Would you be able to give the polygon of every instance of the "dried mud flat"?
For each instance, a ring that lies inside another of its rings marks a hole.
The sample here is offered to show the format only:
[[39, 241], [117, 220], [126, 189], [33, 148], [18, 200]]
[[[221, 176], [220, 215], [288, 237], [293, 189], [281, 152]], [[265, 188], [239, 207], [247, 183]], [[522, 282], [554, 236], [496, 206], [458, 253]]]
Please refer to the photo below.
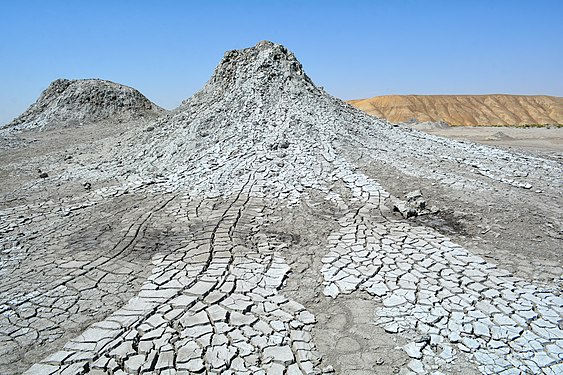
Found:
[[[437, 137], [375, 119], [326, 94], [309, 80], [295, 56], [282, 46], [263, 41], [251, 49], [228, 52], [205, 87], [177, 109], [154, 120], [148, 118], [21, 131], [5, 130], [0, 138], [0, 247], [0, 374], [42, 374], [193, 374], [304, 374], [323, 373], [364, 374], [415, 373], [452, 374], [535, 373], [558, 374], [563, 371], [562, 224], [562, 162], [528, 151], [517, 152]], [[432, 210], [427, 214], [407, 219], [392, 211], [394, 198], [418, 188]]]

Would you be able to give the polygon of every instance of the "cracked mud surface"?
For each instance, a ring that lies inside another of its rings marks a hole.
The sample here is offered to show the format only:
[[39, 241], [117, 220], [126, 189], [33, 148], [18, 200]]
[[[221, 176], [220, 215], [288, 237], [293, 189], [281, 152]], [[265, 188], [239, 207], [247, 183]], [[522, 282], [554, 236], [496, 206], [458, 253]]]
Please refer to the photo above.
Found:
[[[0, 191], [0, 374], [42, 374], [188, 374], [192, 373], [283, 374], [339, 373], [344, 374], [430, 373], [434, 374], [559, 373], [563, 371], [563, 300], [561, 296], [561, 164], [531, 153], [515, 153], [469, 143], [461, 143], [395, 127], [354, 110], [311, 84], [293, 55], [279, 45], [261, 43], [252, 49], [228, 53], [207, 86], [176, 111], [150, 124], [142, 122], [21, 133], [3, 134], [0, 150], [0, 173], [7, 178]], [[406, 220], [391, 211], [389, 196], [420, 188], [439, 213]], [[37, 169], [46, 170], [50, 176], [39, 179]]]

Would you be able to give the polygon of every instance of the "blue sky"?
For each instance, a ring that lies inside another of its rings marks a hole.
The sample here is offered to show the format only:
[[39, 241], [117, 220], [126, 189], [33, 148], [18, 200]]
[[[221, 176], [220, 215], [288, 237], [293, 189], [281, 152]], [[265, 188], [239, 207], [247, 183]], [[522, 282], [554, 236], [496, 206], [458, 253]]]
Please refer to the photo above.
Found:
[[563, 95], [563, 1], [471, 0], [305, 1], [252, 1], [96, 0], [43, 0], [33, 1], [0, 0], [0, 124], [4, 124], [24, 111], [55, 78], [104, 78], [134, 87], [159, 105], [171, 109], [198, 90], [208, 79], [226, 50], [249, 47], [264, 39], [283, 44], [294, 52], [311, 78], [333, 95], [345, 99], [361, 98], [389, 94], [481, 94], [490, 93]]

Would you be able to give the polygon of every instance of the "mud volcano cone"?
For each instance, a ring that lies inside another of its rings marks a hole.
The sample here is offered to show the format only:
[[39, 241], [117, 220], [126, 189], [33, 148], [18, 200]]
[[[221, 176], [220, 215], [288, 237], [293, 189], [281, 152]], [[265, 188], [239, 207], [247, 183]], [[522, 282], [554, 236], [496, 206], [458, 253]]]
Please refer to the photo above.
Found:
[[147, 117], [156, 116], [162, 113], [162, 109], [153, 103], [138, 91], [130, 87], [109, 81], [97, 79], [70, 80], [64, 79], [59, 79], [52, 82], [47, 89], [43, 91], [39, 98], [21, 115], [4, 127], [8, 129], [19, 130], [42, 129], [60, 126], [70, 126], [101, 121], [126, 121], [146, 116]]
[[181, 181], [190, 180], [194, 175], [201, 176], [200, 181], [187, 184], [197, 190], [222, 192], [257, 173], [266, 175], [268, 188], [295, 192], [304, 186], [322, 186], [336, 170], [332, 163], [336, 157], [335, 145], [343, 141], [356, 147], [356, 134], [392, 127], [387, 122], [371, 117], [328, 94], [313, 83], [294, 54], [281, 45], [264, 41], [251, 48], [227, 52], [211, 78], [201, 90], [187, 100], [170, 116], [164, 117], [151, 126], [151, 133], [141, 132], [131, 137], [128, 142], [137, 145], [133, 151], [116, 156], [127, 160], [123, 163], [134, 167], [144, 176], [163, 172], [178, 174]]
[[519, 187], [530, 187], [529, 182], [509, 178], [511, 172], [492, 165], [502, 158], [508, 158], [515, 169], [529, 169], [525, 164], [525, 160], [500, 150], [474, 144], [465, 144], [432, 136], [404, 127], [393, 126], [385, 120], [370, 116], [330, 95], [313, 83], [293, 53], [281, 45], [264, 41], [251, 48], [227, 52], [206, 85], [171, 114], [156, 121], [149, 132], [140, 131], [130, 136], [128, 142], [136, 147], [120, 151], [114, 157], [143, 177], [159, 174], [172, 174], [185, 186], [204, 191], [228, 191], [229, 187], [258, 172], [266, 174], [269, 188], [294, 192], [302, 188], [305, 180], [307, 186], [326, 186], [343, 165], [348, 165], [352, 159], [373, 159], [407, 175], [450, 181], [456, 184], [476, 185], [470, 175], [475, 173]]

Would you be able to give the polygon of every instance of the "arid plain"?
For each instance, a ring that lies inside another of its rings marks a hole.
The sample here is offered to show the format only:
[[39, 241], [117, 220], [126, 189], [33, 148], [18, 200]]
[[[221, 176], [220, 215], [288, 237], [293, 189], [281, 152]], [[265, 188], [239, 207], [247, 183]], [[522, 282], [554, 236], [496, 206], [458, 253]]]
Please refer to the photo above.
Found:
[[563, 370], [563, 300], [562, 296], [563, 172], [560, 128], [525, 129], [448, 127], [433, 121], [398, 123], [367, 114], [315, 86], [294, 54], [281, 45], [265, 41], [247, 49], [228, 51], [205, 86], [172, 112], [160, 108], [133, 88], [100, 79], [54, 81], [25, 113], [0, 130], [0, 368], [1, 374], [330, 374], [561, 374]]

